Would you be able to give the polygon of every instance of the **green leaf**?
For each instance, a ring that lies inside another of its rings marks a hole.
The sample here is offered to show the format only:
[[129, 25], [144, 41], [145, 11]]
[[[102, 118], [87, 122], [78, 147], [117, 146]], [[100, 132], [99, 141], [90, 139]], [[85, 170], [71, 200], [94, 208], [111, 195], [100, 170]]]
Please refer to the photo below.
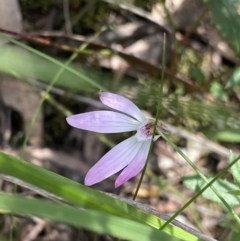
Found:
[[[51, 57], [18, 41], [0, 33], [0, 38], [3, 38], [19, 46], [5, 45], [0, 47], [0, 72], [12, 75], [21, 80], [36, 79], [48, 84], [51, 83], [56, 74], [62, 66], [64, 69], [63, 73], [59, 77], [57, 81], [54, 85], [74, 92], [84, 91], [89, 92], [95, 92], [101, 90], [119, 90], [119, 86], [126, 85], [131, 86], [135, 84], [130, 77], [124, 76], [120, 83], [116, 83], [114, 80], [114, 74], [89, 66], [72, 63], [68, 66], [60, 60]], [[107, 54], [105, 49], [104, 53]]]
[[204, 74], [203, 73], [200, 68], [196, 67], [191, 67], [189, 71], [190, 77], [195, 80], [195, 81], [199, 83], [203, 83], [203, 82], [205, 78]]
[[[235, 181], [238, 186], [240, 187], [240, 163], [239, 161], [237, 162], [231, 167], [231, 171]], [[232, 152], [230, 154], [229, 163], [231, 163], [236, 157]], [[239, 191], [240, 192], [239, 190], [236, 190], [235, 193], [236, 195], [240, 195], [240, 193], [238, 194], [236, 194], [236, 191]]]
[[[49, 60], [48, 58], [43, 58], [34, 53], [23, 50], [15, 46], [8, 45], [4, 46], [0, 46], [0, 72], [10, 74], [19, 79], [36, 79], [46, 83], [50, 83], [56, 74], [60, 70], [59, 66], [63, 67], [64, 63], [58, 60], [54, 59], [54, 62]], [[81, 91], [85, 91], [92, 92], [98, 90], [103, 90], [106, 88], [100, 84], [104, 83], [105, 84], [110, 77], [103, 74], [104, 73], [96, 69], [88, 67], [75, 64], [71, 64], [70, 66], [65, 66], [66, 69], [63, 72], [59, 77], [56, 86], [69, 90], [72, 92]], [[48, 57], [52, 60], [48, 55]]]
[[[76, 77], [77, 76], [84, 81], [85, 84], [89, 84], [89, 85], [101, 90], [101, 89], [105, 90], [105, 88], [101, 85], [87, 76], [70, 67], [59, 61], [45, 54], [26, 45], [20, 42], [1, 33], [0, 34], [0, 38], [6, 39], [7, 40], [19, 46], [24, 49], [28, 50], [30, 52], [25, 52], [18, 48], [9, 46], [4, 46], [0, 48], [3, 62], [2, 63], [5, 67], [7, 73], [11, 73], [14, 75], [19, 75], [18, 71], [20, 71], [22, 67], [22, 72], [29, 77], [38, 77], [36, 76], [32, 76], [30, 75], [34, 73], [35, 69], [31, 69], [32, 65], [36, 66], [36, 64], [40, 65], [39, 64], [38, 62], [33, 63], [33, 61], [39, 60], [41, 62], [44, 58], [45, 64], [47, 63], [52, 65], [50, 66], [58, 67], [62, 67], [67, 71], [72, 74]], [[5, 61], [8, 61], [16, 64], [18, 68], [16, 72], [13, 66], [9, 65], [9, 69], [6, 69]], [[30, 68], [25, 69], [24, 67], [26, 67], [25, 61], [29, 63], [30, 63]], [[15, 54], [12, 52], [5, 52], [8, 51], [14, 50], [15, 48]], [[13, 59], [9, 59], [9, 55], [11, 55]], [[43, 68], [43, 75], [45, 71]], [[64, 82], [68, 83], [66, 80]], [[38, 58], [39, 59], [34, 59], [34, 58]]]
[[227, 82], [226, 87], [227, 88], [235, 86], [240, 84], [240, 67], [239, 67], [237, 68], [236, 68], [231, 76]]
[[214, 97], [215, 97], [220, 100], [225, 101], [229, 100], [228, 99], [228, 96], [226, 92], [224, 91], [222, 85], [217, 82], [212, 82], [210, 87], [210, 91]]
[[11, 213], [19, 215], [30, 216], [35, 216], [57, 222], [60, 222], [75, 226], [76, 227], [81, 227], [95, 232], [108, 234], [122, 239], [133, 240], [137, 241], [142, 240], [150, 241], [153, 240], [169, 240], [174, 241], [181, 240], [176, 238], [161, 231], [155, 229], [149, 226], [134, 221], [97, 211], [93, 210], [74, 207], [69, 206], [64, 204], [54, 203], [47, 201], [33, 199], [29, 199], [25, 198], [15, 195], [9, 195], [0, 193], [0, 213]]
[[[81, 206], [81, 207], [93, 209], [115, 215], [146, 224], [158, 229], [165, 223], [165, 221], [155, 216], [146, 213], [141, 210], [134, 207], [109, 196], [101, 192], [99, 192], [54, 173], [7, 154], [0, 152], [0, 172], [17, 178], [23, 181], [46, 191], [64, 199], [65, 200], [73, 204]], [[169, 225], [162, 231], [181, 239], [191, 240], [193, 241], [198, 240], [198, 238], [179, 228], [172, 225]]]
[[216, 130], [210, 129], [204, 130], [202, 131], [204, 135], [206, 135], [209, 139], [213, 139], [214, 140], [227, 142], [234, 143], [239, 143], [240, 141], [240, 129], [224, 128], [226, 129]]
[[[212, 186], [216, 188], [224, 197], [227, 203], [231, 206], [235, 206], [240, 204], [240, 198], [228, 192], [238, 189], [239, 188], [235, 185], [225, 180], [221, 180], [216, 181]], [[197, 192], [201, 190], [206, 184], [199, 176], [195, 175], [190, 175], [182, 178], [184, 185], [191, 190], [195, 192]], [[209, 188], [201, 194], [203, 197], [212, 201], [218, 203], [222, 205], [222, 203], [220, 200], [213, 191]], [[213, 180], [209, 177], [209, 181]]]
[[224, 37], [228, 40], [233, 48], [237, 53], [238, 54], [240, 54], [240, 30], [239, 32], [240, 26], [240, 16], [238, 10], [240, 5], [240, 1], [238, 0], [207, 0], [212, 16], [213, 22], [222, 35]]

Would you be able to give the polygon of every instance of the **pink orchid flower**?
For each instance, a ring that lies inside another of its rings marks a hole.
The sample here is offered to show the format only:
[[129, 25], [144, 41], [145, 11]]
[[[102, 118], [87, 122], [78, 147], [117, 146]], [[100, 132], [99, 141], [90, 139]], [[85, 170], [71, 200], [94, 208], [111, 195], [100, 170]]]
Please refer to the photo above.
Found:
[[[107, 92], [100, 92], [100, 99], [103, 104], [119, 112], [109, 111], [96, 111], [74, 115], [67, 117], [68, 124], [74, 127], [100, 133], [118, 133], [132, 131], [136, 131], [135, 135], [123, 141], [108, 152], [90, 169], [85, 178], [85, 185], [90, 186], [99, 182], [109, 177], [123, 169], [123, 170], [115, 181], [115, 188], [119, 187], [131, 178], [137, 175], [144, 167], [151, 143], [155, 119], [146, 119], [137, 106], [125, 97], [115, 94]], [[158, 122], [157, 127], [158, 130], [164, 133], [168, 132], [166, 127], [160, 122]], [[154, 142], [158, 139], [160, 135], [154, 136]]]

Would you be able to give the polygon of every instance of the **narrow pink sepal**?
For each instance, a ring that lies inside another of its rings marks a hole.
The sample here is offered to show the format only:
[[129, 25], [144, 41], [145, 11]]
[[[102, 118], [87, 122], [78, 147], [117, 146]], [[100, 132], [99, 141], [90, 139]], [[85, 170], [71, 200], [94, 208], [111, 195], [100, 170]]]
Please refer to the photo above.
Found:
[[107, 92], [100, 92], [100, 100], [101, 100], [103, 104], [121, 112], [125, 113], [135, 118], [136, 119], [140, 122], [142, 122], [147, 119], [143, 116], [143, 115], [140, 110], [133, 102], [126, 98], [122, 96], [115, 94]]
[[100, 133], [117, 133], [137, 130], [139, 123], [138, 121], [130, 117], [123, 114], [111, 111], [94, 111], [92, 112], [84, 113], [70, 116], [66, 119], [69, 125], [80, 129], [92, 131]]
[[131, 163], [124, 169], [118, 177], [115, 182], [115, 188], [119, 187], [120, 186], [126, 182], [131, 178], [137, 175], [143, 168], [146, 162], [147, 157], [149, 150], [151, 142], [151, 140], [148, 140], [140, 142], [141, 144], [140, 148], [136, 155], [133, 159]]
[[140, 146], [135, 136], [132, 136], [119, 144], [112, 149], [106, 154], [90, 169], [85, 178], [85, 185], [90, 186], [99, 182], [111, 176], [121, 170], [131, 162], [132, 160], [136, 155], [139, 150]]

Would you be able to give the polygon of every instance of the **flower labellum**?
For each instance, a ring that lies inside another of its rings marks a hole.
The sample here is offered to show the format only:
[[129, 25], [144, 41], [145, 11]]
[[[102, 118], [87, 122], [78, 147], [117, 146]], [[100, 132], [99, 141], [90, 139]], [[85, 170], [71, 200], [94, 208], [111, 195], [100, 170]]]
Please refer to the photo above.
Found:
[[[123, 141], [108, 152], [90, 169], [85, 178], [85, 185], [90, 186], [99, 182], [122, 170], [115, 182], [115, 188], [120, 186], [139, 173], [143, 168], [145, 164], [149, 150], [151, 142], [155, 120], [145, 118], [138, 107], [133, 102], [122, 96], [107, 92], [100, 92], [100, 99], [103, 104], [117, 111], [96, 111], [74, 115], [67, 117], [68, 124], [74, 127], [100, 133], [118, 133], [130, 131], [136, 131], [135, 135]], [[167, 127], [160, 122], [157, 122], [157, 130], [164, 133], [168, 133]], [[154, 136], [154, 142], [158, 139], [160, 135]]]

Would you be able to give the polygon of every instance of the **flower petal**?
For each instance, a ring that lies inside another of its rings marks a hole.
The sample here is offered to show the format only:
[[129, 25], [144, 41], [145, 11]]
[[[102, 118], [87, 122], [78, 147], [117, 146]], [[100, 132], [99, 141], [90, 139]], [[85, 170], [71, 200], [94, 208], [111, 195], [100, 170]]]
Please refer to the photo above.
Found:
[[85, 185], [89, 186], [99, 182], [109, 177], [122, 169], [129, 164], [136, 155], [139, 150], [140, 146], [135, 136], [132, 136], [119, 144], [112, 149], [106, 154], [90, 169], [85, 178]]
[[137, 175], [143, 168], [145, 164], [150, 146], [151, 142], [151, 140], [146, 140], [148, 141], [138, 142], [142, 144], [141, 145], [139, 150], [135, 157], [134, 157], [132, 161], [121, 173], [118, 177], [115, 182], [115, 188], [119, 187], [120, 186], [131, 178]]
[[82, 129], [96, 132], [101, 133], [117, 133], [137, 130], [139, 123], [138, 121], [130, 117], [123, 114], [111, 111], [95, 111], [91, 112], [80, 114], [70, 116], [66, 119], [69, 125], [73, 126], [74, 127]]
[[107, 92], [100, 92], [100, 100], [101, 100], [103, 104], [121, 112], [125, 113], [133, 117], [139, 121], [141, 122], [145, 120], [146, 119], [137, 106], [132, 102], [128, 99], [122, 96], [115, 94]]

